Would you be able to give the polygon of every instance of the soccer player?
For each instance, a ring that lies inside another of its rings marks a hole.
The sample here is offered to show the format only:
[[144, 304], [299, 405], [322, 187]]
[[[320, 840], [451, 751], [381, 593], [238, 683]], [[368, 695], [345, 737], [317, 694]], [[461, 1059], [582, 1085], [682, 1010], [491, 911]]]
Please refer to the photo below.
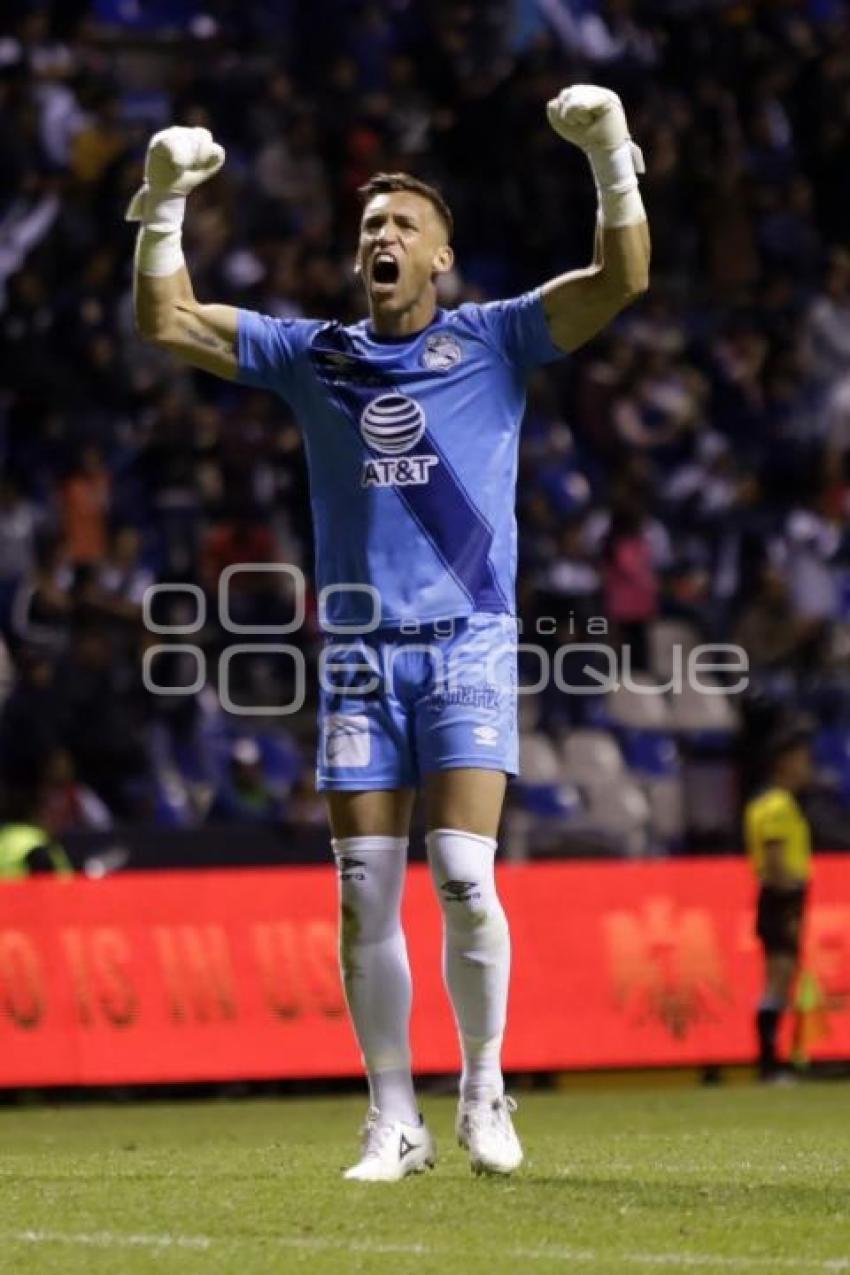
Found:
[[808, 728], [793, 724], [778, 731], [768, 743], [769, 782], [764, 791], [749, 802], [745, 810], [745, 831], [746, 847], [759, 882], [756, 931], [764, 950], [765, 978], [763, 994], [756, 1015], [760, 1079], [774, 1083], [790, 1077], [780, 1066], [777, 1057], [777, 1036], [783, 1011], [787, 1008], [798, 964], [806, 895], [811, 871], [810, 826], [796, 799], [812, 778]]
[[139, 333], [195, 367], [282, 395], [294, 409], [304, 433], [315, 527], [320, 619], [329, 637], [320, 690], [318, 785], [326, 794], [339, 882], [341, 965], [350, 1013], [368, 1074], [371, 1100], [360, 1159], [345, 1175], [348, 1179], [393, 1181], [434, 1164], [435, 1144], [419, 1113], [411, 1076], [409, 1029], [411, 982], [400, 912], [412, 803], [418, 786], [424, 793], [428, 858], [444, 914], [444, 972], [460, 1035], [463, 1066], [456, 1132], [476, 1171], [510, 1174], [523, 1160], [499, 1066], [511, 963], [508, 927], [495, 887], [493, 860], [507, 776], [517, 772], [514, 502], [518, 438], [528, 373], [587, 342], [648, 286], [649, 236], [636, 176], [643, 166], [616, 93], [594, 86], [573, 86], [548, 103], [548, 120], [558, 134], [586, 151], [598, 189], [599, 215], [593, 264], [509, 301], [444, 310], [437, 303], [437, 280], [453, 266], [451, 213], [437, 190], [405, 174], [378, 174], [365, 186], [356, 266], [365, 287], [369, 319], [355, 324], [274, 318], [196, 300], [180, 247], [186, 196], [221, 167], [225, 153], [205, 129], [171, 127], [151, 138], [143, 186], [131, 202], [127, 218], [141, 222], [135, 257], [135, 311]]

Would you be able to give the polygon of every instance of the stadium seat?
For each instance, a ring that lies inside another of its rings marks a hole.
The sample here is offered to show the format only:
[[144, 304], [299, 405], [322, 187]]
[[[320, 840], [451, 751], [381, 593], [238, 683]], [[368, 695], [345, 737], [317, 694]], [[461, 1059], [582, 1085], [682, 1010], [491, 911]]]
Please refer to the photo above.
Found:
[[586, 727], [610, 732], [615, 727], [608, 708], [610, 696], [600, 693], [596, 695], [584, 697], [581, 702], [582, 723]]
[[828, 657], [830, 664], [845, 669], [850, 663], [850, 618], [836, 622], [832, 627], [829, 639]]
[[515, 785], [514, 794], [519, 805], [531, 814], [546, 818], [570, 819], [581, 812], [583, 802], [576, 786], [568, 783], [526, 784], [520, 781]]
[[563, 769], [556, 750], [549, 738], [540, 732], [520, 735], [519, 749], [520, 779], [527, 786], [537, 786], [547, 784], [558, 784], [563, 778]]
[[[733, 697], [725, 694], [715, 685], [715, 693], [705, 693], [685, 681], [680, 691], [669, 696], [670, 724], [675, 732], [702, 735], [707, 744], [713, 736], [721, 743], [730, 741], [740, 728], [740, 716]], [[711, 679], [703, 678], [707, 685]]]
[[623, 775], [588, 787], [586, 794], [589, 822], [616, 840], [622, 853], [631, 857], [640, 857], [650, 849], [651, 808], [647, 797], [637, 784]]
[[836, 569], [834, 577], [837, 599], [837, 619], [843, 622], [850, 622], [850, 570], [846, 569]]
[[536, 731], [540, 722], [540, 706], [538, 701], [539, 697], [530, 695], [521, 695], [518, 697], [517, 712], [518, 728], [520, 732], [530, 734]]
[[684, 786], [681, 776], [677, 774], [664, 777], [654, 777], [643, 780], [641, 786], [649, 804], [650, 814], [650, 822], [654, 843], [665, 850], [679, 849], [684, 841], [686, 827]]
[[651, 673], [664, 685], [670, 681], [674, 668], [676, 657], [676, 651], [680, 651], [683, 659], [687, 659], [688, 655], [700, 641], [699, 635], [693, 626], [684, 621], [667, 619], [661, 619], [652, 623], [649, 629], [649, 660]]
[[524, 860], [532, 856], [562, 852], [566, 839], [583, 815], [583, 802], [578, 788], [564, 779], [563, 767], [556, 748], [546, 736], [538, 731], [520, 735], [520, 776], [511, 788], [511, 800], [506, 813], [505, 834], [505, 856], [514, 860]]
[[621, 731], [620, 740], [624, 755], [629, 768], [649, 778], [670, 778], [679, 775], [680, 767], [678, 750], [674, 737], [669, 732], [655, 731], [630, 728]]
[[850, 804], [850, 729], [840, 727], [820, 729], [813, 740], [813, 756], [815, 764], [823, 779], [833, 787], [844, 802]]
[[263, 771], [270, 788], [279, 793], [286, 794], [302, 772], [303, 760], [299, 749], [290, 736], [274, 732], [261, 732], [254, 736], [259, 747]]
[[155, 822], [160, 826], [178, 828], [191, 827], [195, 822], [195, 815], [186, 788], [176, 770], [155, 774], [153, 787]]
[[[591, 821], [598, 820], [602, 809], [606, 830], [610, 825], [596, 790], [609, 793], [614, 786], [634, 787], [646, 800], [652, 845], [662, 849], [677, 848], [684, 836], [684, 800], [679, 752], [674, 737], [668, 732], [624, 727], [619, 732], [619, 745], [615, 738], [598, 731], [577, 731], [563, 743], [562, 752], [567, 773], [588, 792]], [[647, 813], [634, 805], [634, 818], [640, 825]], [[623, 826], [618, 815], [613, 822], [613, 831], [619, 835]], [[633, 805], [631, 799], [626, 800], [626, 811]]]
[[620, 748], [615, 738], [609, 733], [601, 730], [579, 729], [568, 734], [561, 745], [561, 756], [563, 771], [575, 782], [585, 786], [594, 786], [622, 776], [626, 770]]
[[686, 827], [689, 836], [716, 841], [721, 849], [727, 850], [738, 840], [740, 834], [739, 817], [740, 798], [737, 771], [732, 761], [723, 757], [704, 756], [685, 760], [682, 774]]
[[607, 707], [612, 722], [619, 727], [631, 727], [649, 730], [669, 730], [671, 723], [670, 706], [656, 678], [646, 674], [632, 673], [629, 678], [632, 685], [624, 684], [606, 698]]

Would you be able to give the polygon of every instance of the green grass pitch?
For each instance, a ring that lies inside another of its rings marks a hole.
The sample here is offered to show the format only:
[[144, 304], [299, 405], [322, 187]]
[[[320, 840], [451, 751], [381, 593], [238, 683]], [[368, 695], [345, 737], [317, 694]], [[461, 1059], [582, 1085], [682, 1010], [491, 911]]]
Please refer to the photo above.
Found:
[[442, 1152], [435, 1172], [394, 1185], [342, 1184], [337, 1172], [352, 1159], [364, 1103], [353, 1098], [51, 1107], [0, 1110], [0, 1272], [4, 1275], [78, 1274], [282, 1275], [302, 1271], [317, 1275], [431, 1275], [546, 1275], [554, 1271], [609, 1275], [649, 1272], [756, 1273], [850, 1272], [850, 1085], [824, 1082], [781, 1091], [747, 1087], [540, 1093], [521, 1098], [517, 1122], [527, 1149], [527, 1165], [511, 1180], [474, 1179], [452, 1136], [453, 1102], [427, 1098], [423, 1106]]

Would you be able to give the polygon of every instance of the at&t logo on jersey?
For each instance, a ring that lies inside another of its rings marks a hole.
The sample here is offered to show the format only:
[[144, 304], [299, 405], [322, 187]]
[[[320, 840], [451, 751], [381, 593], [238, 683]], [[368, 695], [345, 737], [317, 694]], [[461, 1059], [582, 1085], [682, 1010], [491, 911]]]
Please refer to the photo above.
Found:
[[438, 463], [438, 457], [430, 454], [405, 455], [417, 445], [425, 432], [426, 422], [424, 411], [416, 401], [401, 393], [386, 393], [370, 401], [363, 412], [360, 421], [361, 436], [372, 451], [382, 453], [381, 457], [367, 459], [363, 464], [362, 483], [363, 487], [421, 485], [428, 482], [430, 469]]

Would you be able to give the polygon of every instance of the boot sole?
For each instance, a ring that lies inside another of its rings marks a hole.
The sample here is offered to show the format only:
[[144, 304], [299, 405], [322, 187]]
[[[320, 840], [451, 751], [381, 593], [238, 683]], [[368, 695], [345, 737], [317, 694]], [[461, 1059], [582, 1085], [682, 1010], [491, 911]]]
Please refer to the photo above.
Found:
[[[509, 1176], [517, 1170], [522, 1164], [522, 1160], [515, 1166], [508, 1168], [501, 1168], [488, 1165], [479, 1160], [471, 1159], [470, 1166], [472, 1173], [476, 1176], [489, 1176], [504, 1177]], [[458, 1146], [463, 1150], [469, 1152], [468, 1144], [458, 1135], [457, 1140]]]

